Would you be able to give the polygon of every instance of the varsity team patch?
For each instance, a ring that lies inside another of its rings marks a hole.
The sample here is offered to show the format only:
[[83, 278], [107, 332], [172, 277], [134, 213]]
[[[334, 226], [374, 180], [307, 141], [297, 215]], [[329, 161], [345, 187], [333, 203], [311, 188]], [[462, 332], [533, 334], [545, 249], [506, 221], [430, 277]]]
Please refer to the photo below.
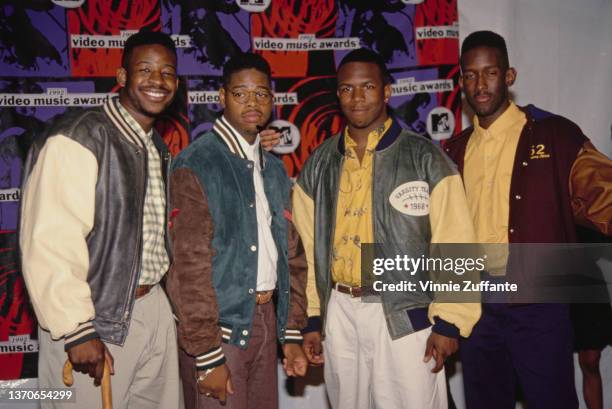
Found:
[[412, 216], [424, 216], [429, 214], [429, 184], [423, 181], [415, 181], [405, 183], [399, 186], [393, 191], [389, 197], [389, 202], [395, 209], [404, 214]]

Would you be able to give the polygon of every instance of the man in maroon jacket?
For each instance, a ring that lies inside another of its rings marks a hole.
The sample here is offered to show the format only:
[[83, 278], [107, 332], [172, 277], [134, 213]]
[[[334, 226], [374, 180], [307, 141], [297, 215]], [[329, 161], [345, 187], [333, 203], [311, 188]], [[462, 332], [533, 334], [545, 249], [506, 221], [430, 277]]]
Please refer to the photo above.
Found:
[[[572, 243], [576, 241], [575, 222], [590, 226], [606, 234], [612, 232], [612, 166], [610, 160], [597, 151], [576, 125], [565, 118], [545, 112], [534, 107], [519, 108], [509, 99], [508, 90], [518, 75], [509, 65], [505, 40], [497, 34], [486, 30], [470, 34], [462, 44], [460, 85], [468, 103], [475, 113], [474, 125], [447, 143], [445, 150], [457, 164], [462, 174], [479, 242], [505, 246], [516, 243]], [[541, 409], [577, 408], [572, 355], [572, 329], [566, 304], [496, 304], [483, 302], [483, 313], [471, 336], [461, 344], [466, 402], [469, 409], [515, 408], [515, 386], [518, 380], [529, 407]]]

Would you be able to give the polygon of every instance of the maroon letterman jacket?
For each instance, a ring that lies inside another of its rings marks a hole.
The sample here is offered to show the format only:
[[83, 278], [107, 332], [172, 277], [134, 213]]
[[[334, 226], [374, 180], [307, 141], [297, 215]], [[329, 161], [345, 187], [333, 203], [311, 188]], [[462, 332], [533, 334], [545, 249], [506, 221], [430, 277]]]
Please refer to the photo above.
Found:
[[[588, 140], [577, 125], [565, 118], [540, 110], [532, 105], [520, 109], [526, 113], [527, 121], [519, 138], [515, 156], [510, 188], [509, 207], [508, 239], [510, 243], [572, 243], [576, 241], [575, 225], [569, 181], [572, 167], [582, 147]], [[464, 157], [467, 145], [473, 131], [472, 126], [447, 142], [444, 149], [458, 166], [459, 170], [463, 174]]]

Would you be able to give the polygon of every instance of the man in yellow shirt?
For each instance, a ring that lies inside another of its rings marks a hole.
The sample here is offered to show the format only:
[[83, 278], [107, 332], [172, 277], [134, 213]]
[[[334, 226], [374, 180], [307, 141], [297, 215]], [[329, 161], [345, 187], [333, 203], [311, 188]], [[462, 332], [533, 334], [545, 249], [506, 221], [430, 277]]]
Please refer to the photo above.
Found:
[[[445, 149], [458, 166], [463, 175], [467, 198], [479, 242], [506, 246], [517, 243], [576, 243], [575, 221], [609, 234], [612, 230], [612, 167], [609, 160], [597, 151], [576, 125], [566, 119], [530, 106], [520, 109], [509, 99], [508, 88], [516, 81], [517, 71], [509, 66], [506, 44], [502, 37], [490, 31], [479, 31], [469, 35], [462, 44], [460, 85], [468, 103], [475, 113], [474, 126], [448, 142]], [[510, 409], [515, 407], [515, 384], [520, 384], [529, 407], [541, 409], [577, 408], [572, 355], [572, 332], [567, 304], [527, 304], [483, 303], [483, 314], [472, 335], [461, 346], [466, 402], [468, 409]], [[524, 275], [534, 274], [529, 271], [519, 271]]]
[[[305, 333], [303, 346], [311, 363], [325, 363], [324, 373], [328, 395], [333, 409], [405, 408], [447, 408], [447, 396], [443, 361], [458, 349], [458, 337], [469, 335], [480, 314], [479, 303], [436, 303], [423, 291], [407, 291], [392, 294], [383, 292], [371, 302], [361, 300], [373, 290], [362, 281], [361, 257], [364, 246], [372, 242], [397, 247], [398, 251], [413, 258], [419, 257], [430, 243], [472, 243], [474, 236], [461, 179], [451, 163], [431, 141], [401, 129], [398, 123], [388, 116], [386, 104], [391, 95], [391, 79], [381, 57], [372, 51], [361, 49], [349, 53], [339, 65], [337, 75], [337, 94], [347, 125], [341, 133], [325, 141], [310, 157], [302, 170], [293, 194], [293, 220], [302, 238], [309, 263], [307, 294], [310, 332]], [[325, 347], [321, 357], [321, 331], [315, 326], [318, 316], [324, 320]]]

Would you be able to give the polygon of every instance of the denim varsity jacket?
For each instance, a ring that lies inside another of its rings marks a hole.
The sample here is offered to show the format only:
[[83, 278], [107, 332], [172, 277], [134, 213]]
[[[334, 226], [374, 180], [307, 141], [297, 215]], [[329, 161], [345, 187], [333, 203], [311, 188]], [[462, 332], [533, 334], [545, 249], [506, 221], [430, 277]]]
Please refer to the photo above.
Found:
[[[190, 355], [196, 358], [196, 369], [203, 370], [215, 367], [226, 361], [220, 346], [224, 342], [246, 349], [249, 343], [256, 299], [258, 235], [253, 178], [254, 164], [241, 153], [234, 134], [222, 134], [214, 130], [201, 136], [176, 157], [171, 178], [177, 185], [172, 187], [171, 198], [170, 234], [174, 260], [168, 275], [167, 290], [177, 318], [179, 345]], [[286, 173], [282, 162], [271, 154], [261, 151], [262, 171], [265, 192], [272, 216], [271, 231], [278, 252], [276, 316], [277, 334], [280, 343], [301, 342], [300, 330], [306, 323], [306, 299], [304, 293], [306, 281], [306, 266], [304, 254], [297, 234], [291, 226], [290, 195], [292, 184]]]

